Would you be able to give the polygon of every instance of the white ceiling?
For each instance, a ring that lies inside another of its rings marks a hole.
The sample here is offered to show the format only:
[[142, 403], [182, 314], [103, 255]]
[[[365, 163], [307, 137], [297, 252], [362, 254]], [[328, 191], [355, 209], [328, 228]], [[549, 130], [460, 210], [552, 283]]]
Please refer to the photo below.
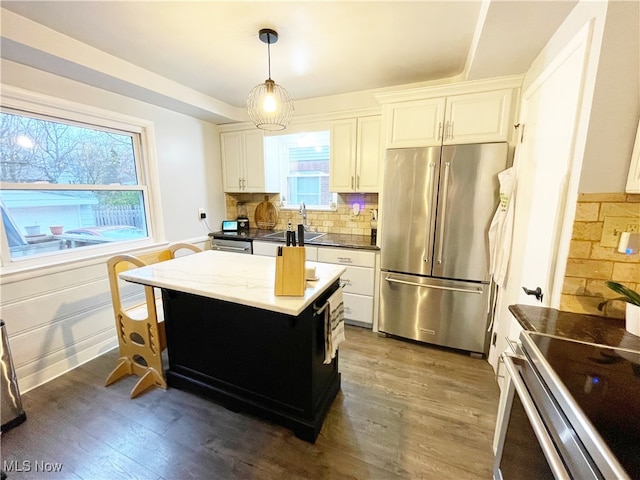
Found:
[[[74, 39], [230, 106], [243, 108], [249, 91], [267, 78], [267, 46], [257, 38], [258, 29], [268, 27], [277, 30], [280, 38], [271, 48], [272, 78], [287, 89], [295, 100], [444, 79], [469, 80], [524, 73], [553, 33], [578, 1], [479, 1], [281, 1], [191, 1], [3, 1], [3, 8]], [[5, 34], [16, 17], [10, 16], [2, 25], [2, 57], [83, 81], [90, 82], [85, 70], [55, 66], [56, 56], [26, 55], [26, 42]], [[118, 91], [118, 82], [112, 82], [111, 90]]]

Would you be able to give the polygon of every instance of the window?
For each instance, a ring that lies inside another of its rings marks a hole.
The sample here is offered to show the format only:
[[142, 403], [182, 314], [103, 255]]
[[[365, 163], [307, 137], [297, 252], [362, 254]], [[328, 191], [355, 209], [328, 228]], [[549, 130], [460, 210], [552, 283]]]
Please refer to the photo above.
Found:
[[150, 241], [150, 217], [145, 171], [141, 154], [145, 127], [114, 121], [115, 114], [103, 117], [55, 107], [41, 108], [43, 104], [11, 104], [11, 95], [7, 103], [4, 96], [0, 116], [0, 207], [2, 214], [2, 264], [45, 256], [69, 254], [72, 249], [95, 253], [96, 249], [112, 248], [115, 243]]
[[303, 201], [308, 209], [326, 210], [334, 209], [337, 201], [336, 193], [329, 192], [329, 173], [330, 131], [318, 131], [265, 137], [265, 151], [278, 157], [282, 174], [281, 179], [280, 198], [284, 207], [297, 208]]

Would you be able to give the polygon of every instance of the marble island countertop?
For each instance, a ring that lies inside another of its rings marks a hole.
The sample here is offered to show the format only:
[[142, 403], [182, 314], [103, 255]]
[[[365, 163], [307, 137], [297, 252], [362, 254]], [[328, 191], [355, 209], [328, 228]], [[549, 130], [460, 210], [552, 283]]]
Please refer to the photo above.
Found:
[[640, 338], [626, 331], [624, 320], [620, 319], [561, 311], [555, 309], [518, 304], [509, 306], [509, 310], [522, 327], [526, 330], [594, 344], [640, 352]]
[[[375, 250], [380, 250], [377, 246], [371, 242], [371, 237], [363, 235], [346, 234], [326, 233], [318, 232], [318, 237], [311, 240], [307, 240], [305, 243], [310, 246], [323, 246]], [[282, 231], [272, 230], [264, 230], [252, 228], [247, 232], [225, 232], [219, 231], [208, 234], [215, 239], [250, 240], [277, 242], [283, 243], [284, 236], [281, 240], [270, 235]]]
[[194, 294], [295, 316], [299, 314], [313, 302], [345, 272], [345, 266], [312, 262], [307, 262], [307, 266], [316, 266], [317, 281], [307, 281], [304, 297], [274, 296], [275, 266], [275, 258], [249, 255], [239, 255], [235, 253], [208, 250], [206, 251], [127, 271], [120, 274], [120, 278], [131, 282]]

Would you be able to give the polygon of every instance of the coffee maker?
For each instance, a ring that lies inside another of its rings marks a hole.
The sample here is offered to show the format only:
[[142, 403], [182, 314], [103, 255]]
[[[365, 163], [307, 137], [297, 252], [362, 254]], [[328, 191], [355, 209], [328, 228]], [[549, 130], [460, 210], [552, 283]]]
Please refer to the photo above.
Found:
[[249, 226], [249, 220], [247, 212], [246, 204], [243, 202], [237, 202], [237, 224], [238, 232], [248, 232], [250, 227]]

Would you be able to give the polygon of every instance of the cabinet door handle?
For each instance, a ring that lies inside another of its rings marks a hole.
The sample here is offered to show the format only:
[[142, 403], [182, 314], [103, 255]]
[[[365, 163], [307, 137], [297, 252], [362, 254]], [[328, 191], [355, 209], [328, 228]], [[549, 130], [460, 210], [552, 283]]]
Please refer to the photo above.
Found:
[[443, 123], [441, 122], [439, 122], [438, 127], [438, 131], [437, 140], [442, 140], [443, 128]]
[[356, 178], [356, 189], [359, 189], [360, 188], [360, 184], [359, 175], [357, 175]]
[[450, 129], [451, 123], [452, 122], [448, 121], [445, 123], [444, 132], [444, 139], [445, 141], [449, 139], [450, 135]]
[[354, 187], [354, 176], [351, 176], [351, 188], [353, 191]]
[[454, 137], [453, 133], [454, 129], [454, 121], [450, 122], [449, 139], [453, 139]]
[[239, 176], [238, 181], [238, 185], [240, 191], [242, 188], [242, 180]]

